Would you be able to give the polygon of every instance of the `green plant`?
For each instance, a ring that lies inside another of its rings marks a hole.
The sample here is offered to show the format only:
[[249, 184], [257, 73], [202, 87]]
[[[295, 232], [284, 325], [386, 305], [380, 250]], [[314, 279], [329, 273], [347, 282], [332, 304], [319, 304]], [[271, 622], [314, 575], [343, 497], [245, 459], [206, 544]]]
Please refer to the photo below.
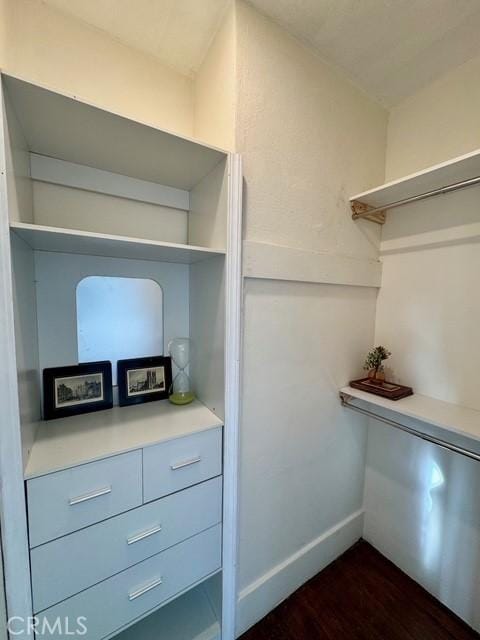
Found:
[[378, 372], [383, 370], [383, 366], [382, 362], [387, 359], [391, 356], [391, 352], [387, 350], [384, 346], [377, 346], [367, 354], [366, 361], [365, 359], [364, 369], [369, 371], [374, 370], [376, 376]]

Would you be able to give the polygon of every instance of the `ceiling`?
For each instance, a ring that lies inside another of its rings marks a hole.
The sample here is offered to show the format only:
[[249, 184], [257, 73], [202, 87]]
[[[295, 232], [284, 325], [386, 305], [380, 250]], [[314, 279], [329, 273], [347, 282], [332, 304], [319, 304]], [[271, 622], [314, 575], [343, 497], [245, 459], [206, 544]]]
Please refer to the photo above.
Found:
[[107, 33], [125, 44], [156, 57], [169, 66], [186, 75], [193, 75], [199, 68], [229, 4], [229, 0], [44, 0], [45, 4], [49, 5]]
[[[342, 69], [356, 85], [387, 106], [393, 105], [451, 69], [480, 53], [480, 0], [249, 0], [250, 4], [306, 43], [314, 47], [322, 58]], [[228, 5], [230, 0], [43, 0], [48, 4], [106, 32], [124, 43], [150, 54], [183, 73], [193, 75], [199, 68]]]
[[389, 107], [445, 73], [480, 53], [480, 0], [249, 0], [250, 4], [274, 20], [300, 39], [313, 46], [324, 59], [343, 69], [356, 85]]

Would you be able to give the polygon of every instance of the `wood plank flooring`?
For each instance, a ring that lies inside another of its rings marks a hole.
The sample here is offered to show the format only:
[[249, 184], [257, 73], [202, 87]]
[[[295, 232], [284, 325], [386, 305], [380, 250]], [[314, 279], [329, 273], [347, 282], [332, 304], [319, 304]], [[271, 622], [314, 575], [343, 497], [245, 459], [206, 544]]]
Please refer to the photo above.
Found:
[[240, 640], [479, 640], [480, 636], [366, 542], [361, 540], [342, 556], [302, 587], [261, 621], [242, 636]]

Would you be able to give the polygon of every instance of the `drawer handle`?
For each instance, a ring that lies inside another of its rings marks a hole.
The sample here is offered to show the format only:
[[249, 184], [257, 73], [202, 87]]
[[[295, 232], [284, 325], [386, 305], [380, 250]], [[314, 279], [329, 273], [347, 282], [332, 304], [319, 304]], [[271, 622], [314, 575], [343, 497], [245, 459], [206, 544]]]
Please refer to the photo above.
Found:
[[201, 460], [201, 456], [200, 456], [174, 464], [171, 465], [171, 470], [176, 470], [195, 464], [200, 462]]
[[162, 577], [154, 580], [150, 583], [134, 591], [129, 593], [128, 596], [129, 601], [132, 601], [145, 594], [158, 586], [162, 584]]
[[69, 505], [72, 506], [92, 499], [111, 493], [112, 489], [111, 486], [108, 486], [77, 497], [69, 499]]
[[134, 544], [159, 532], [163, 529], [161, 525], [157, 525], [145, 531], [135, 535], [127, 538], [127, 544], [129, 545]]

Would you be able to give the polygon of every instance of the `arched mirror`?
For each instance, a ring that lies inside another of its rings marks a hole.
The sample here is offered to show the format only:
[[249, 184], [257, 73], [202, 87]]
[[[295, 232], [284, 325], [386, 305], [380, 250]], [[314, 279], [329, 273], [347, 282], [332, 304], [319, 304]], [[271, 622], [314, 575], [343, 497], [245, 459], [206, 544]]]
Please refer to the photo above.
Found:
[[164, 349], [163, 326], [163, 293], [159, 284], [151, 279], [130, 278], [103, 276], [89, 276], [79, 282], [76, 292], [78, 353], [79, 362], [106, 360], [112, 361], [113, 384], [116, 385], [116, 362], [121, 359], [158, 355], [162, 355]]

